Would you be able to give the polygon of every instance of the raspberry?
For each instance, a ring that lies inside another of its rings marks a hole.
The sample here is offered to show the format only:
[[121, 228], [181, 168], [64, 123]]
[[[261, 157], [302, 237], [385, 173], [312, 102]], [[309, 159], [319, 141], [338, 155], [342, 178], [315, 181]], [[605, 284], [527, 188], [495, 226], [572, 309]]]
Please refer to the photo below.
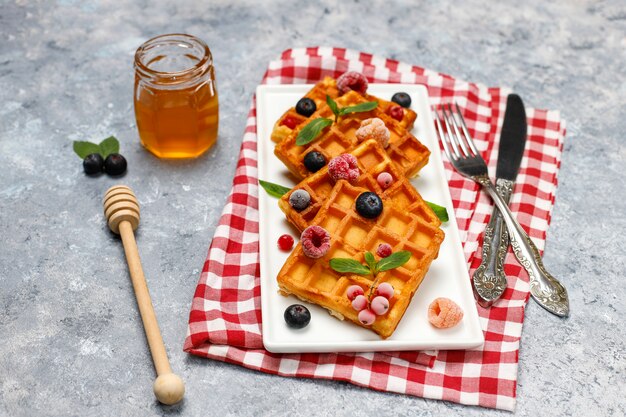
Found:
[[343, 74], [337, 78], [337, 86], [341, 95], [346, 93], [351, 90], [356, 91], [363, 95], [366, 93], [368, 86], [368, 82], [365, 76], [358, 72], [350, 71]]
[[349, 300], [352, 301], [359, 295], [363, 295], [364, 291], [362, 287], [358, 285], [353, 285], [349, 287], [348, 286], [347, 292], [346, 294]]
[[328, 172], [331, 178], [336, 181], [342, 179], [352, 182], [356, 181], [360, 174], [356, 158], [350, 154], [343, 154], [331, 159], [328, 165]]
[[367, 298], [363, 295], [357, 295], [353, 301], [352, 299], [352, 306], [356, 311], [360, 311], [366, 308], [367, 304]]
[[290, 250], [293, 247], [294, 241], [293, 237], [287, 234], [283, 234], [285, 235], [280, 236], [278, 240], [278, 246], [281, 250], [286, 251]]
[[394, 289], [392, 285], [388, 283], [384, 282], [380, 284], [379, 284], [376, 291], [376, 294], [385, 298], [390, 299], [393, 297], [394, 293]]
[[364, 309], [359, 312], [358, 317], [359, 321], [364, 325], [368, 326], [374, 323], [376, 316], [374, 312], [370, 309]]
[[323, 228], [319, 226], [309, 226], [301, 233], [301, 242], [303, 251], [306, 256], [315, 259], [324, 256], [330, 247], [330, 234]]
[[299, 124], [299, 120], [293, 117], [288, 115], [282, 120], [281, 125], [287, 126], [288, 128], [293, 129]]
[[429, 305], [428, 312], [428, 321], [434, 326], [438, 328], [449, 328], [454, 326], [460, 322], [463, 317], [463, 311], [455, 302], [447, 298], [440, 297], [436, 299]]
[[386, 189], [391, 185], [393, 181], [393, 177], [387, 172], [381, 172], [377, 177], [377, 181], [379, 185], [382, 189]]
[[398, 105], [391, 105], [387, 110], [387, 114], [393, 118], [399, 121], [402, 121], [404, 116], [404, 111], [402, 107]]
[[382, 243], [378, 246], [376, 254], [381, 258], [385, 258], [391, 255], [392, 251], [392, 249], [390, 245], [386, 243]]
[[388, 147], [390, 137], [390, 133], [388, 129], [380, 118], [370, 118], [362, 121], [360, 127], [356, 132], [356, 136], [359, 142], [361, 142], [370, 139], [374, 139], [384, 148]]
[[383, 315], [388, 311], [389, 307], [389, 303], [388, 299], [382, 296], [377, 296], [372, 299], [370, 307], [373, 312], [377, 315]]

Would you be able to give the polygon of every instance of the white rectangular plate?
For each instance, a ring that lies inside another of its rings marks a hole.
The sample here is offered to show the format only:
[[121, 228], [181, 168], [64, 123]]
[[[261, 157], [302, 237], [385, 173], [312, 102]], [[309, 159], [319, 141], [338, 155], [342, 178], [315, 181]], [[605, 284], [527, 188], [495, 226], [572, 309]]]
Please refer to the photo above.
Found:
[[[288, 255], [277, 248], [278, 237], [287, 233], [298, 239], [298, 232], [289, 224], [274, 198], [259, 189], [261, 294], [262, 310], [263, 339], [266, 350], [277, 353], [298, 352], [350, 352], [439, 349], [464, 349], [480, 346], [484, 341], [474, 300], [460, 238], [431, 115], [427, 89], [422, 85], [399, 84], [369, 84], [368, 93], [389, 100], [394, 93], [400, 91], [408, 92], [412, 99], [412, 108], [418, 115], [412, 133], [432, 151], [429, 162], [411, 182], [425, 199], [446, 207], [451, 220], [441, 226], [446, 235], [440, 250], [396, 330], [390, 338], [383, 340], [376, 334], [347, 321], [341, 321], [329, 315], [326, 309], [307, 303], [312, 316], [310, 324], [302, 330], [289, 329], [282, 315], [289, 305], [302, 302], [293, 296], [285, 297], [279, 294], [276, 277]], [[313, 86], [309, 85], [261, 85], [256, 89], [259, 179], [291, 187], [295, 184], [288, 171], [273, 153], [274, 145], [270, 138], [273, 125], [286, 110], [294, 105]], [[464, 318], [456, 327], [443, 330], [434, 328], [427, 320], [427, 306], [437, 297], [446, 297], [455, 301], [464, 310]]]

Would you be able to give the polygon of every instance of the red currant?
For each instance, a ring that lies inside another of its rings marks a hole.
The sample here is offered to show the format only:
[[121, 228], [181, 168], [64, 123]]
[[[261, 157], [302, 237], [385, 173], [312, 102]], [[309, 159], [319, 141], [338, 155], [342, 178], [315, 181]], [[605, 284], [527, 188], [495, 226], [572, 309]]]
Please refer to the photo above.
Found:
[[399, 121], [402, 121], [404, 116], [404, 111], [402, 107], [397, 105], [392, 105], [387, 109], [387, 113], [393, 118]]
[[286, 251], [291, 250], [292, 246], [293, 248], [294, 241], [293, 237], [287, 234], [283, 234], [285, 235], [280, 236], [278, 240], [278, 246], [281, 250]]
[[284, 125], [291, 129], [293, 129], [299, 124], [299, 120], [291, 116], [287, 116], [282, 120], [281, 125]]

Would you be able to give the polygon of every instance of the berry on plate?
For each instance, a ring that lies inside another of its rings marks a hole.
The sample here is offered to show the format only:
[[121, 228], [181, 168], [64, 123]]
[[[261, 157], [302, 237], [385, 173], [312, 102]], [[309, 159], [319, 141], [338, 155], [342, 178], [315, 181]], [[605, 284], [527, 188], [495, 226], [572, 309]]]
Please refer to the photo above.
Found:
[[318, 171], [325, 166], [327, 161], [323, 154], [317, 151], [311, 151], [304, 156], [303, 162], [307, 170], [313, 173]]
[[381, 258], [385, 258], [391, 255], [392, 251], [392, 249], [390, 245], [386, 243], [382, 243], [378, 246], [376, 254]]
[[376, 291], [376, 294], [385, 298], [390, 299], [393, 297], [394, 293], [394, 289], [392, 285], [388, 283], [384, 282], [380, 284], [379, 284]]
[[358, 140], [360, 142], [370, 139], [374, 139], [384, 148], [388, 147], [390, 138], [390, 134], [389, 130], [384, 123], [384, 121], [379, 118], [369, 118], [362, 121], [360, 127], [355, 133]]
[[393, 178], [390, 173], [386, 172], [381, 172], [377, 177], [377, 181], [379, 185], [382, 189], [386, 189], [392, 184], [393, 180]]
[[387, 114], [398, 121], [402, 121], [404, 116], [404, 111], [402, 107], [398, 105], [391, 105], [387, 110]]
[[330, 233], [321, 227], [316, 225], [307, 227], [301, 234], [301, 241], [303, 252], [307, 257], [316, 259], [325, 255], [330, 247]]
[[284, 314], [284, 318], [288, 326], [295, 329], [300, 329], [306, 327], [309, 323], [311, 319], [311, 315], [309, 311], [305, 306], [299, 304], [295, 304], [290, 306], [285, 310]]
[[350, 154], [342, 154], [330, 160], [328, 167], [328, 172], [331, 178], [336, 181], [343, 179], [352, 182], [356, 181], [360, 175], [360, 171], [358, 167], [356, 158]]
[[439, 297], [430, 304], [428, 310], [428, 320], [434, 327], [443, 329], [452, 327], [459, 323], [463, 317], [464, 314], [461, 308], [453, 301], [444, 297]]
[[364, 309], [359, 312], [358, 317], [359, 321], [364, 325], [369, 325], [373, 324], [376, 318], [376, 314], [370, 309]]
[[301, 115], [306, 117], [310, 117], [316, 110], [316, 105], [314, 101], [309, 98], [305, 97], [300, 99], [297, 103], [295, 107], [297, 113]]
[[351, 90], [357, 91], [361, 94], [365, 94], [367, 90], [368, 86], [368, 82], [365, 76], [358, 72], [350, 71], [343, 74], [337, 78], [337, 86], [339, 90], [340, 94], [344, 94]]
[[389, 303], [388, 299], [382, 296], [377, 296], [372, 299], [370, 306], [371, 310], [377, 315], [383, 315], [388, 311], [389, 307]]
[[289, 250], [293, 247], [294, 241], [293, 237], [288, 234], [285, 234], [280, 236], [277, 243], [279, 248], [284, 251], [288, 251]]
[[311, 200], [310, 194], [306, 190], [302, 189], [298, 189], [291, 193], [289, 199], [289, 203], [294, 209], [298, 211], [302, 211], [307, 208], [310, 204]]
[[409, 108], [411, 105], [411, 98], [407, 93], [403, 92], [397, 92], [392, 96], [391, 101], [396, 103], [401, 106], [405, 108]]
[[381, 213], [383, 209], [383, 203], [379, 196], [372, 192], [363, 192], [357, 197], [356, 202], [356, 211], [362, 216], [366, 218], [371, 219], [378, 217]]
[[358, 285], [351, 285], [347, 290], [346, 294], [349, 300], [352, 301], [358, 296], [360, 295], [364, 295], [364, 291], [362, 287]]

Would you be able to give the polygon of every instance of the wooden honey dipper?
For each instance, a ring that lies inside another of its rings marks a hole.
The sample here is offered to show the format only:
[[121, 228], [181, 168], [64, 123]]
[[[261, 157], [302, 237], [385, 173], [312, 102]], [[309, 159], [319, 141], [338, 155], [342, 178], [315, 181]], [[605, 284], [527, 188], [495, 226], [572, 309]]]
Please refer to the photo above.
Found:
[[121, 236], [133, 286], [153, 361], [157, 374], [153, 387], [156, 398], [163, 404], [171, 405], [179, 402], [183, 397], [185, 390], [184, 384], [181, 378], [172, 372], [152, 304], [142, 267], [134, 235], [134, 231], [138, 226], [140, 218], [139, 204], [132, 190], [126, 186], [113, 186], [105, 193], [104, 202], [104, 212], [110, 229]]

